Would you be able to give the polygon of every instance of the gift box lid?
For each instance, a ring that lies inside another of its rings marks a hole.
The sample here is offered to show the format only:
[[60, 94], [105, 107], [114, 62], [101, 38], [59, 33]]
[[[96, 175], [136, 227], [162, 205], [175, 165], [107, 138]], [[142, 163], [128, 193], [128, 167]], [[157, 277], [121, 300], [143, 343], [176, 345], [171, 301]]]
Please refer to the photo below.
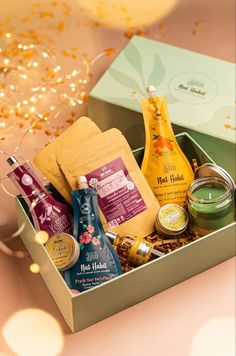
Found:
[[146, 88], [147, 84], [153, 84], [157, 87], [158, 95], [166, 96], [171, 120], [174, 124], [231, 142], [235, 142], [235, 67], [233, 63], [228, 62], [190, 51], [141, 37], [134, 36], [117, 57], [89, 94], [91, 97], [135, 111], [141, 112], [140, 99], [146, 95]]

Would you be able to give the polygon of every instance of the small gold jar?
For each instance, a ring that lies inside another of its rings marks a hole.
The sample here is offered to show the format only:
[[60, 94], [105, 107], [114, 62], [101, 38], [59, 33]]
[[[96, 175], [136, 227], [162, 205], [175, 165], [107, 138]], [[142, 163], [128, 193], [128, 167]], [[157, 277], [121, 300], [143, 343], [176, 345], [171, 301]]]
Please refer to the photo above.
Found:
[[167, 204], [163, 206], [162, 206], [159, 211], [157, 215], [155, 223], [156, 231], [161, 234], [173, 236], [174, 235], [178, 235], [184, 232], [186, 229], [188, 225], [188, 215], [184, 208], [176, 204]]
[[74, 266], [78, 259], [80, 254], [80, 248], [78, 243], [76, 239], [72, 235], [65, 233], [59, 233], [50, 237], [46, 243], [45, 247], [49, 255], [59, 271], [64, 271]]

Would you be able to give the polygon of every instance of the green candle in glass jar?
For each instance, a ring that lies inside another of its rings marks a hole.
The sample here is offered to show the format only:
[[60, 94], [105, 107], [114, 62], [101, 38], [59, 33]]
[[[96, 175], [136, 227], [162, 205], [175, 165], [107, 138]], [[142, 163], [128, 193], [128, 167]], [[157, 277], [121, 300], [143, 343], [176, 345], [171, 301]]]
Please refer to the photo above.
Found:
[[218, 198], [224, 195], [227, 191], [227, 189], [221, 186], [216, 186], [218, 185], [213, 186], [205, 186], [201, 187], [197, 190], [193, 192], [193, 194], [197, 199], [202, 200], [207, 200], [212, 201], [210, 200]]
[[195, 232], [202, 236], [221, 228], [233, 222], [235, 218], [234, 207], [234, 192], [227, 181], [221, 178], [212, 177], [197, 178], [190, 186], [188, 192], [188, 207], [191, 226]]

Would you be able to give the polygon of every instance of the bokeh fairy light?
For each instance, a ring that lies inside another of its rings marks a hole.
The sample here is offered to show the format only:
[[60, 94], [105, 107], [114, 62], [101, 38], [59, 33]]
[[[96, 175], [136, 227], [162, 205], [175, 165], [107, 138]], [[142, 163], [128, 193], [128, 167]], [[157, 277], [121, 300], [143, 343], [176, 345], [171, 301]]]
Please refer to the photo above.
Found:
[[87, 94], [92, 75], [92, 67], [96, 60], [105, 55], [111, 55], [105, 50], [94, 58], [89, 58], [88, 54], [75, 47], [63, 49], [55, 45], [55, 33], [60, 36], [70, 24], [70, 15], [72, 11], [70, 5], [60, 0], [44, 1], [33, 4], [28, 14], [16, 19], [8, 19], [0, 24], [0, 140], [5, 140], [19, 132], [30, 129], [31, 133], [41, 129], [51, 140], [65, 127], [58, 127], [53, 131], [52, 122], [59, 122], [61, 118], [66, 117], [67, 126], [74, 122], [80, 106], [87, 102]]
[[194, 335], [191, 347], [191, 356], [211, 356], [209, 355], [220, 356], [224, 355], [231, 356], [235, 356], [235, 317], [228, 315], [230, 316], [224, 316], [217, 318], [212, 319], [201, 326]]
[[45, 231], [38, 231], [35, 236], [35, 241], [40, 244], [44, 244], [48, 241], [49, 237], [48, 233]]
[[[99, 58], [110, 55], [114, 53], [114, 49], [106, 49], [90, 60], [84, 54], [80, 54], [77, 49], [63, 52], [67, 62], [59, 63], [60, 52], [42, 48], [33, 44], [27, 45], [14, 42], [14, 46], [1, 51], [0, 54], [0, 139], [6, 139], [9, 135], [9, 127], [13, 136], [16, 129], [19, 128], [26, 130], [30, 128], [30, 132], [44, 128], [44, 133], [48, 136], [53, 136], [50, 126], [55, 119], [59, 119], [62, 114], [67, 117], [67, 122], [71, 123], [75, 121], [76, 114], [78, 107], [87, 102], [88, 92], [88, 88], [92, 75], [92, 67]], [[60, 132], [55, 132], [54, 135], [58, 136]], [[11, 57], [11, 60], [5, 57]]]
[[39, 265], [36, 263], [32, 263], [30, 266], [30, 271], [33, 273], [39, 273], [40, 269]]
[[2, 331], [3, 337], [10, 349], [17, 355], [32, 356], [32, 355], [37, 356], [55, 356], [61, 354], [64, 344], [64, 337], [60, 326], [57, 320], [53, 316], [42, 310], [38, 309], [24, 309], [12, 314], [3, 326]]
[[86, 0], [76, 0], [80, 6], [81, 10], [85, 12], [89, 16], [98, 22], [106, 26], [124, 29], [129, 29], [143, 27], [152, 24], [167, 15], [177, 4], [179, 0], [150, 0], [147, 2], [143, 1], [131, 0], [94, 0], [90, 1]]
[[[86, 98], [87, 89], [91, 74], [91, 70], [90, 61], [81, 54], [76, 54], [76, 63], [72, 66], [71, 61], [75, 61], [75, 59], [71, 58], [70, 53], [66, 53], [68, 63], [60, 65], [60, 54], [46, 47], [46, 49], [34, 44], [24, 44], [12, 39], [12, 43], [7, 43], [1, 47], [0, 58], [0, 137], [4, 138], [4, 129], [15, 126], [22, 128], [28, 128], [33, 124], [33, 130], [42, 129], [45, 124], [49, 126], [51, 122], [67, 110], [69, 115], [68, 118], [73, 118], [77, 106], [82, 105]], [[68, 67], [73, 69], [68, 70]]]

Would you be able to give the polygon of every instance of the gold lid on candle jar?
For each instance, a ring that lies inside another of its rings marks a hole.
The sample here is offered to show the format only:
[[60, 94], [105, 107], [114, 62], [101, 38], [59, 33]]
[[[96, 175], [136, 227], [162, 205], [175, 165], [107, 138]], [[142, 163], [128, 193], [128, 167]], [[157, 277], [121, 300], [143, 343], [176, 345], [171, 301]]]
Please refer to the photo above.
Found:
[[77, 261], [79, 257], [80, 252], [80, 248], [78, 243], [75, 238], [71, 235], [66, 233], [59, 233], [50, 237], [45, 245], [45, 247], [49, 255], [60, 272], [68, 269], [74, 266]]
[[184, 208], [176, 204], [165, 204], [167, 205], [162, 206], [159, 211], [156, 218], [155, 225], [157, 232], [163, 233], [169, 235], [177, 235], [182, 233], [186, 230], [188, 223], [188, 215]]

